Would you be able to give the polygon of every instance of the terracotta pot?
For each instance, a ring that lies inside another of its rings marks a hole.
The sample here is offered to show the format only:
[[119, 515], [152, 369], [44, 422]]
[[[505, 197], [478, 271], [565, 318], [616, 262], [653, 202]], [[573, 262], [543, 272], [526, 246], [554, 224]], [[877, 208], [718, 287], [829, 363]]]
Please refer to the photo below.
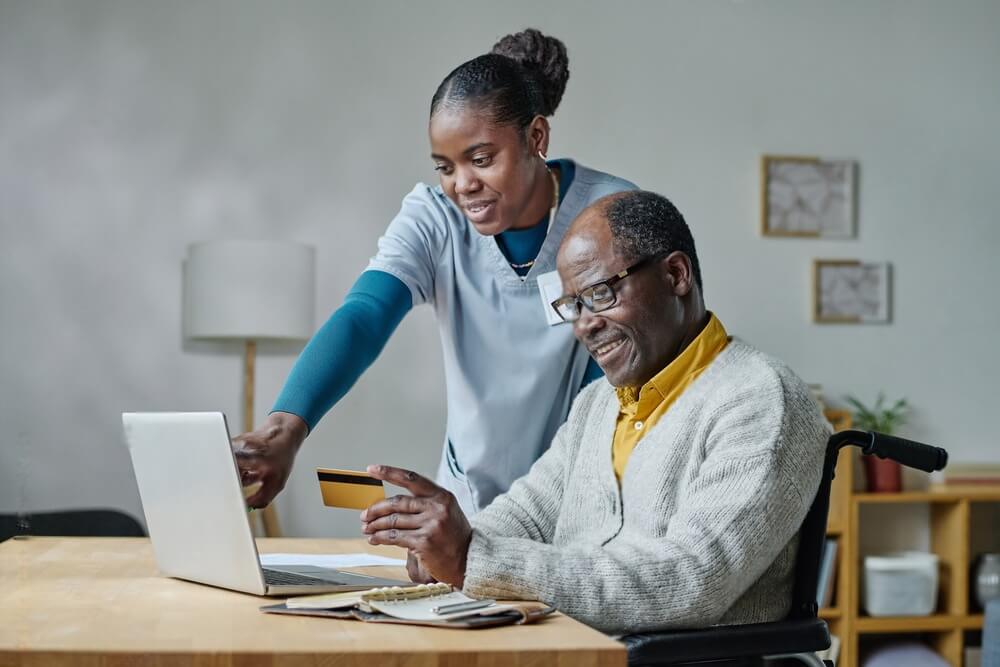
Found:
[[901, 465], [894, 461], [873, 456], [863, 456], [867, 481], [867, 488], [869, 492], [884, 493], [900, 492], [902, 487]]

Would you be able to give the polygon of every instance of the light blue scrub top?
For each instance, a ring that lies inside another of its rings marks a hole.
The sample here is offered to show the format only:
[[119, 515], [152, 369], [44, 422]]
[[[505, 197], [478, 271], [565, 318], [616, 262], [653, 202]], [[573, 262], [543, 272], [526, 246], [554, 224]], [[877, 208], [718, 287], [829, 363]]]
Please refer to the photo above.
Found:
[[587, 205], [610, 193], [634, 189], [633, 183], [577, 164], [573, 181], [565, 195], [535, 262], [523, 280], [511, 267], [492, 236], [479, 235], [441, 188], [419, 183], [404, 199], [400, 211], [378, 242], [378, 251], [367, 268], [387, 273], [402, 281], [411, 292], [414, 307], [425, 302], [435, 309], [444, 356], [447, 404], [446, 438], [436, 481], [455, 494], [466, 514], [473, 515], [525, 474], [549, 445], [583, 382], [590, 354], [575, 339], [570, 324], [548, 325], [536, 277], [555, 270], [556, 251], [568, 226]]

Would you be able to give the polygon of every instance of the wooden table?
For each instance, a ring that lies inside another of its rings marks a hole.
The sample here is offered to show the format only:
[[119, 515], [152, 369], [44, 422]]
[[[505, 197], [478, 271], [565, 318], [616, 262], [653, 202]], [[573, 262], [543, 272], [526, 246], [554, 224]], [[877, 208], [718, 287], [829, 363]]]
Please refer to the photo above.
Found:
[[[9, 540], [0, 545], [0, 667], [45, 666], [253, 666], [391, 667], [537, 665], [609, 667], [626, 665], [624, 646], [597, 631], [560, 614], [533, 625], [474, 630], [444, 629], [332, 619], [271, 615], [258, 610], [268, 599], [158, 576], [148, 540], [132, 538], [34, 538]], [[391, 547], [371, 547], [361, 540], [309, 540], [280, 538], [258, 540], [261, 552], [356, 553], [362, 550], [400, 558], [401, 552]], [[357, 570], [405, 579], [403, 568], [383, 568]]]

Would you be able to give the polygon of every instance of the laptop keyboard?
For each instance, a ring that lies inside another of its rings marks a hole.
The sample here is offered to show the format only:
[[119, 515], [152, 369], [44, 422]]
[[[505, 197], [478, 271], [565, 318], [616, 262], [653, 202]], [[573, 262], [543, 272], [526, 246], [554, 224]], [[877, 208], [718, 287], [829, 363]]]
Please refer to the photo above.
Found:
[[299, 586], [320, 585], [326, 585], [335, 584], [338, 582], [327, 579], [323, 579], [281, 571], [267, 569], [263, 569], [264, 577], [266, 584], [271, 585]]

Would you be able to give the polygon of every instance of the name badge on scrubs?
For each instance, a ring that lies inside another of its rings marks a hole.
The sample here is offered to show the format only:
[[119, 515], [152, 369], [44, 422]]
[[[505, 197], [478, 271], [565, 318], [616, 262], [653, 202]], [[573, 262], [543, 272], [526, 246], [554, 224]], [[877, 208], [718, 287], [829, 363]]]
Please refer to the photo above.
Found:
[[537, 276], [537, 282], [542, 303], [547, 323], [551, 326], [557, 325], [565, 323], [552, 306], [551, 302], [562, 296], [562, 287], [561, 280], [557, 271], [552, 271]]

